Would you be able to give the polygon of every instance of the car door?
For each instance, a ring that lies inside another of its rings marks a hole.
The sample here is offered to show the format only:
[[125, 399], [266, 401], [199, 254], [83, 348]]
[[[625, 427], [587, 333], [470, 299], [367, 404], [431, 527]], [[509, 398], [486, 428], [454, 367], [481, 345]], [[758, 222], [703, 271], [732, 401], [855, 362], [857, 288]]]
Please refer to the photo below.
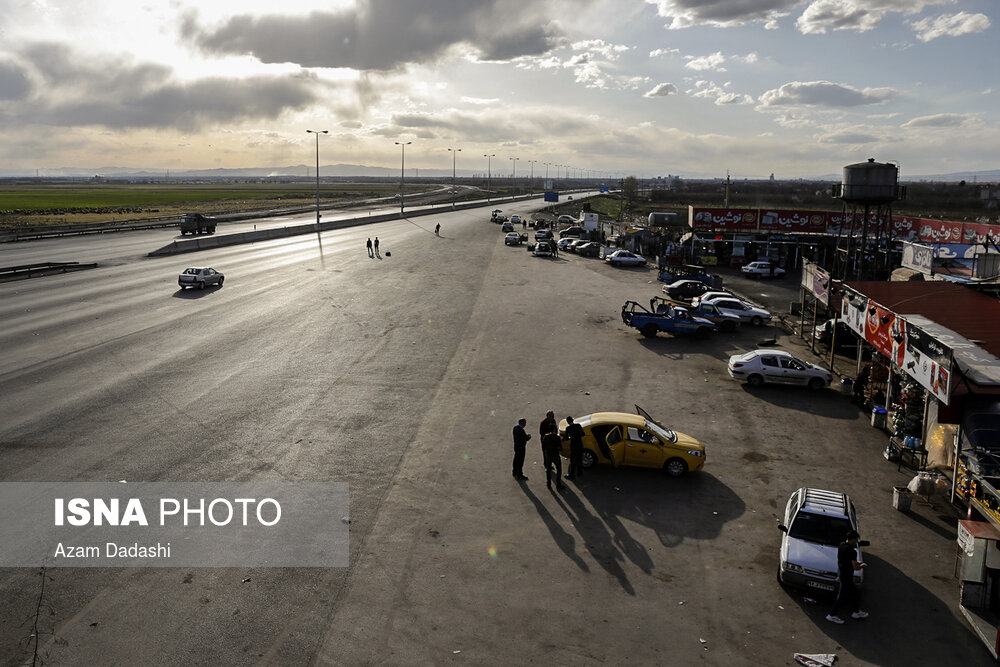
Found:
[[723, 299], [713, 303], [721, 310], [719, 311], [736, 316], [743, 320], [749, 320], [749, 315], [743, 306], [739, 301], [727, 299]]
[[[613, 467], [618, 467], [623, 463], [625, 456], [625, 435], [620, 425], [616, 425], [607, 432], [604, 438], [603, 447], [599, 447], [602, 455], [606, 458], [610, 460]], [[598, 441], [599, 446], [602, 442]]]
[[777, 356], [766, 354], [759, 357], [761, 370], [763, 376], [766, 382], [785, 385], [786, 381], [782, 367]]
[[640, 467], [659, 468], [663, 466], [663, 448], [660, 442], [653, 434], [646, 430], [638, 427], [628, 426], [625, 430], [624, 457], [623, 464]]
[[796, 359], [787, 357], [783, 357], [779, 360], [782, 368], [783, 382], [787, 384], [804, 385], [808, 383], [809, 379], [806, 367]]

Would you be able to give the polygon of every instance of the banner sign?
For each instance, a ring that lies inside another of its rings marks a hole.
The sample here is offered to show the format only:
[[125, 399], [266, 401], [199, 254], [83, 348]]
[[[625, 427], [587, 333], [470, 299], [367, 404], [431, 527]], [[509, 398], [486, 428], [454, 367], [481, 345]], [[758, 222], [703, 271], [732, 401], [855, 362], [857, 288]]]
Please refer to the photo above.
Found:
[[934, 249], [930, 247], [907, 242], [903, 243], [901, 266], [911, 269], [927, 275], [931, 275], [934, 256]]
[[944, 345], [912, 323], [908, 323], [906, 327], [905, 351], [903, 357], [903, 362], [900, 366], [906, 374], [910, 376], [942, 402], [947, 405], [949, 401], [951, 373], [951, 349]]
[[819, 266], [814, 266], [812, 283], [810, 291], [814, 294], [819, 302], [825, 305], [829, 305], [830, 274]]
[[825, 212], [815, 211], [778, 210], [761, 209], [761, 214], [759, 231], [769, 231], [791, 233], [797, 232], [810, 233], [824, 233], [827, 229], [827, 216]]
[[865, 330], [866, 328], [866, 316], [869, 300], [856, 292], [845, 289], [845, 294], [841, 301], [841, 318], [849, 328], [861, 338], [866, 338]]
[[869, 300], [868, 308], [865, 314], [865, 340], [886, 357], [893, 359], [893, 342], [890, 334], [895, 317], [894, 313], [884, 308], [873, 301]]
[[758, 209], [708, 208], [695, 209], [694, 207], [689, 207], [689, 225], [696, 229], [748, 230], [756, 230], [758, 226]]

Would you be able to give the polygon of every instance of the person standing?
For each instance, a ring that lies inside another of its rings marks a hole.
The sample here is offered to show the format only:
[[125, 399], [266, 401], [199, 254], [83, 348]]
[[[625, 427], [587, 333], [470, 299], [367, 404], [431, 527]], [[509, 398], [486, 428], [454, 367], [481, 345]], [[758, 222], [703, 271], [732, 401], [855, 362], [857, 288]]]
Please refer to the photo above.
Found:
[[546, 413], [546, 417], [540, 422], [539, 429], [539, 434], [542, 439], [548, 433], [553, 432], [557, 432], [557, 424], [554, 416], [554, 412], [550, 410]]
[[565, 436], [570, 440], [570, 453], [568, 471], [566, 478], [572, 480], [583, 476], [582, 458], [583, 452], [583, 446], [582, 439], [584, 435], [583, 429], [579, 424], [575, 423], [572, 416], [568, 416]]
[[436, 224], [435, 229], [435, 235], [439, 235], [440, 228], [440, 224]]
[[370, 258], [374, 258], [372, 239], [369, 237], [367, 241], [367, 248], [368, 254]]
[[852, 609], [851, 618], [856, 619], [863, 619], [869, 617], [868, 613], [860, 609], [860, 591], [854, 582], [854, 573], [867, 567], [867, 563], [859, 561], [858, 551], [859, 533], [854, 530], [848, 530], [844, 540], [838, 547], [838, 565], [839, 585], [836, 599], [830, 613], [826, 616], [826, 620], [838, 624], [843, 624], [844, 620], [838, 615], [840, 608], [846, 604]]
[[546, 484], [548, 489], [552, 489], [552, 479], [555, 479], [557, 489], [562, 491], [565, 487], [561, 480], [562, 474], [561, 455], [562, 441], [556, 430], [547, 432], [543, 437], [542, 442], [543, 457], [546, 474]]
[[374, 244], [374, 253], [376, 257], [379, 255], [379, 241], [378, 237], [375, 237]]
[[525, 481], [528, 479], [523, 473], [523, 465], [526, 453], [526, 445], [532, 436], [526, 432], [525, 427], [527, 422], [525, 418], [520, 418], [517, 423], [513, 428], [514, 454], [512, 472], [513, 477], [519, 481]]

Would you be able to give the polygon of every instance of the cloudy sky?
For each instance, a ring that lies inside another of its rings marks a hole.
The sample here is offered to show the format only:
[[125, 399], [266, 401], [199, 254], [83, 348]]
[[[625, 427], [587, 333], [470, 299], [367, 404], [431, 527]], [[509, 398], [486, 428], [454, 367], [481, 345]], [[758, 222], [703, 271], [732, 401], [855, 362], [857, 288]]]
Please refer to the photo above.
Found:
[[995, 0], [284, 0], [212, 0], [0, 0], [0, 169], [33, 173], [60, 168], [116, 166], [157, 169], [266, 167], [313, 163], [315, 144], [307, 129], [330, 130], [320, 141], [322, 164], [399, 165], [399, 141], [413, 141], [406, 149], [407, 168], [451, 169], [454, 147], [459, 172], [485, 172], [488, 160], [494, 174], [565, 173], [567, 164], [578, 174], [715, 176], [788, 178], [838, 173], [844, 165], [870, 158], [899, 162], [902, 176], [1000, 168], [1000, 9]]

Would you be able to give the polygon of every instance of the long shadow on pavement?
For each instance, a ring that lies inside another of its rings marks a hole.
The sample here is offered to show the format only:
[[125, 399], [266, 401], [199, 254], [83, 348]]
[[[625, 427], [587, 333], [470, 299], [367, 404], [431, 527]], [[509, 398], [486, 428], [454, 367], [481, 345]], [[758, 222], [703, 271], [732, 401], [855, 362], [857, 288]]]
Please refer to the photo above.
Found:
[[548, 529], [555, 542], [566, 555], [584, 572], [589, 572], [589, 567], [577, 554], [575, 550], [575, 538], [564, 529], [526, 484], [520, 484], [521, 489], [534, 506], [541, 519]]

